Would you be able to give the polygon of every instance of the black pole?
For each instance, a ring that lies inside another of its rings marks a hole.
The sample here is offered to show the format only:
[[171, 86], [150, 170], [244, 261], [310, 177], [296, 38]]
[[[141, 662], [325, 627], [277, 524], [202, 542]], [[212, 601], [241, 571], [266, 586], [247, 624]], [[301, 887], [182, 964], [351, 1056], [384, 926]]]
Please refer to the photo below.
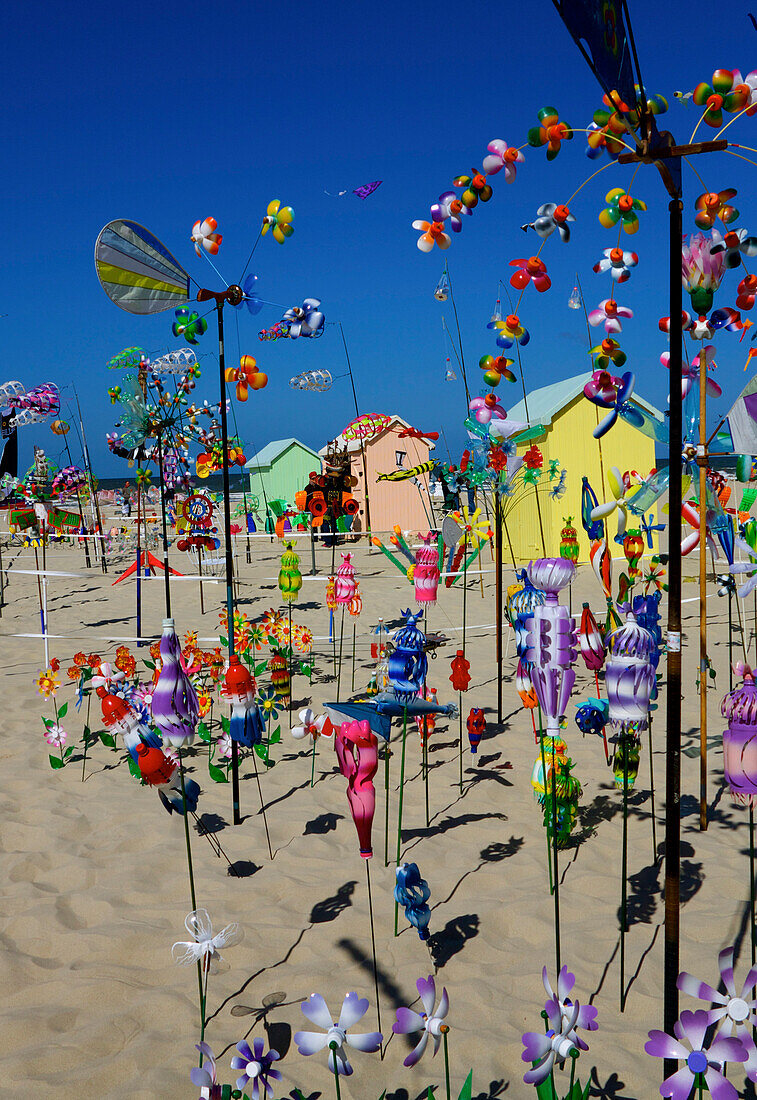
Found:
[[171, 618], [171, 604], [170, 581], [168, 554], [168, 542], [166, 509], [165, 488], [163, 468], [163, 458], [162, 437], [159, 432], [157, 439], [157, 446], [159, 470], [159, 478], [161, 499], [162, 541], [165, 599], [165, 612], [166, 618]]
[[[228, 428], [223, 316], [224, 298], [219, 296], [216, 301], [219, 349], [220, 407], [223, 461], [222, 466], [223, 478], [226, 593], [228, 647], [229, 659], [235, 654], [233, 579], [234, 571], [231, 530], [230, 479], [228, 457]], [[241, 824], [239, 780], [239, 765], [238, 742], [232, 741], [231, 771], [232, 777], [233, 825]]]
[[[665, 899], [664, 976], [664, 1030], [671, 1035], [678, 1016], [678, 991], [680, 919], [680, 767], [681, 745], [681, 481], [682, 429], [682, 276], [681, 272], [682, 204], [680, 193], [669, 202], [670, 220], [670, 376], [668, 574], [669, 579], [668, 600], [666, 735]], [[666, 1077], [677, 1071], [676, 1059], [665, 1059], [664, 1072]]]

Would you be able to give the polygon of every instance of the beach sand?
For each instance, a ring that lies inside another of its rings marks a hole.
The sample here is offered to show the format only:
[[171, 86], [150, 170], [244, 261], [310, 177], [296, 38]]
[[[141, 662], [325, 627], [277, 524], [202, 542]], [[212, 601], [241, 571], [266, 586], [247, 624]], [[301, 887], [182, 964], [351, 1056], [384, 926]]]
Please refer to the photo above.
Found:
[[[37, 579], [12, 570], [35, 568], [33, 550], [11, 550], [2, 618], [2, 904], [0, 1091], [2, 1097], [183, 1098], [199, 1094], [189, 1080], [199, 1033], [196, 971], [173, 964], [170, 945], [182, 939], [190, 903], [182, 821], [129, 775], [123, 754], [95, 746], [83, 781], [79, 749], [64, 770], [50, 770], [40, 714], [53, 715], [33, 683], [43, 665], [42, 639], [17, 636], [40, 631]], [[514, 642], [505, 661], [504, 726], [496, 728], [494, 575], [486, 550], [483, 599], [478, 576], [469, 580], [467, 645], [473, 684], [463, 699], [463, 717], [474, 704], [487, 711], [487, 730], [475, 757], [464, 747], [462, 796], [458, 787], [457, 720], [439, 722], [430, 742], [430, 825], [426, 828], [418, 733], [408, 731], [403, 857], [417, 862], [431, 889], [430, 946], [400, 917], [400, 936], [393, 936], [394, 866], [384, 867], [383, 764], [377, 776], [372, 877], [383, 1033], [389, 1038], [395, 1007], [416, 1002], [415, 979], [434, 973], [450, 994], [449, 1043], [453, 1100], [472, 1066], [475, 1100], [535, 1096], [522, 1080], [521, 1032], [542, 1029], [542, 965], [555, 981], [554, 912], [548, 885], [545, 834], [529, 781], [536, 751], [530, 720], [514, 689]], [[230, 969], [209, 979], [207, 1039], [219, 1059], [220, 1081], [235, 1080], [228, 1063], [237, 1040], [263, 1035], [283, 1054], [281, 1097], [296, 1085], [308, 1097], [335, 1095], [324, 1055], [299, 1056], [291, 1034], [310, 1027], [298, 1005], [310, 992], [321, 992], [336, 1015], [349, 990], [370, 998], [371, 1009], [356, 1030], [376, 1029], [366, 873], [332, 747], [320, 741], [312, 790], [308, 749], [291, 737], [285, 713], [275, 766], [260, 777], [275, 856], [270, 862], [251, 760], [244, 760], [241, 788], [243, 825], [231, 826], [231, 787], [209, 781], [206, 747], [197, 742], [187, 766], [203, 788], [198, 812], [242, 877], [192, 828], [197, 904], [208, 909], [216, 929], [238, 920], [246, 938], [225, 953]], [[578, 1063], [579, 1076], [596, 1084], [592, 1095], [643, 1100], [657, 1095], [663, 1065], [643, 1052], [647, 1029], [662, 1026], [664, 867], [653, 859], [647, 745], [629, 802], [629, 931], [626, 942], [627, 1006], [619, 1012], [619, 925], [622, 807], [598, 737], [583, 737], [573, 723], [574, 703], [596, 693], [581, 660], [566, 735], [584, 795], [571, 847], [560, 853], [562, 959], [576, 975], [575, 997], [597, 1006], [599, 1027]], [[710, 693], [710, 828], [700, 832], [698, 814], [697, 600], [685, 605], [683, 756], [681, 966], [717, 986], [717, 952], [736, 942], [738, 979], [750, 965], [748, 816], [723, 790], [720, 699], [728, 688], [727, 603], [709, 586], [710, 653], [718, 678]], [[49, 551], [47, 568], [78, 574], [49, 581], [49, 622], [50, 652], [66, 668], [77, 649], [112, 659], [118, 642], [135, 638], [134, 581], [110, 586], [127, 561], [85, 571], [81, 549]], [[444, 1058], [427, 1053], [412, 1071], [401, 1066], [410, 1041], [393, 1035], [383, 1057], [354, 1052], [354, 1076], [341, 1082], [343, 1097], [413, 1099], [432, 1083], [444, 1097]], [[364, 605], [357, 627], [357, 691], [370, 676], [369, 647], [379, 615], [391, 626], [413, 601], [412, 588], [378, 551], [354, 556]], [[252, 619], [281, 604], [276, 581], [281, 544], [257, 538], [250, 566], [239, 549], [240, 606]], [[441, 702], [456, 701], [448, 678], [461, 623], [462, 589], [441, 590], [427, 624], [451, 639], [430, 664], [429, 680]], [[175, 579], [172, 592], [177, 630], [215, 639], [225, 585], [205, 585], [206, 613], [201, 619], [196, 581]], [[292, 616], [322, 639], [329, 629], [324, 590], [331, 552], [318, 550], [318, 577], [309, 578], [310, 547], [299, 550], [305, 580]], [[310, 701], [315, 710], [335, 696], [330, 645], [316, 642], [314, 682], [295, 680], [293, 713]], [[664, 690], [653, 729], [658, 851], [664, 838]], [[163, 615], [163, 580], [146, 580], [143, 635], [158, 639]], [[582, 565], [571, 592], [574, 613], [586, 598], [600, 621], [605, 600], [590, 568]], [[394, 720], [389, 857], [396, 843], [400, 729]], [[78, 738], [83, 722], [66, 685], [57, 698], [72, 700], [62, 725]], [[350, 692], [351, 620], [346, 617], [342, 699]], [[696, 574], [696, 555], [684, 561], [684, 574]], [[186, 556], [171, 552], [172, 565], [187, 568]], [[557, 1075], [561, 1095], [568, 1089], [568, 1073]], [[696, 584], [684, 583], [684, 599], [696, 596]], [[733, 1065], [728, 1075], [739, 1084], [744, 1076]], [[700, 1007], [682, 995], [681, 1007]]]

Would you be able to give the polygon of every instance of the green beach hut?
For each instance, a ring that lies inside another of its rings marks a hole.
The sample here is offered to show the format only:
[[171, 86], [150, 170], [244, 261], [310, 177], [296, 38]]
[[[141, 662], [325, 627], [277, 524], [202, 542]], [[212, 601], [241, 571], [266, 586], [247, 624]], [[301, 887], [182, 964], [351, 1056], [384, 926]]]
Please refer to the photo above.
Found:
[[321, 471], [321, 460], [318, 454], [295, 438], [291, 437], [270, 442], [247, 461], [245, 468], [249, 473], [250, 493], [259, 499], [259, 511], [262, 516], [266, 509], [266, 502], [283, 501], [293, 509], [295, 493], [306, 486], [311, 471]]

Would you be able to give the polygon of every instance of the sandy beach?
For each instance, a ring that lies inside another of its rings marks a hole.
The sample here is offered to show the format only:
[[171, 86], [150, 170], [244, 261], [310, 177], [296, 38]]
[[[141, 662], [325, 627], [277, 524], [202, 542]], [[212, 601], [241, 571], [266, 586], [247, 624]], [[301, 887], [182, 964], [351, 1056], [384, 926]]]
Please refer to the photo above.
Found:
[[[4, 556], [7, 584], [2, 615], [2, 907], [0, 1095], [162, 1100], [197, 1096], [189, 1078], [199, 1034], [196, 975], [171, 961], [171, 944], [186, 937], [183, 922], [190, 905], [182, 818], [166, 813], [155, 794], [130, 777], [124, 754], [95, 745], [83, 776], [79, 747], [63, 770], [49, 768], [40, 714], [53, 715], [33, 683], [45, 661], [39, 627], [37, 583], [33, 550], [9, 549]], [[458, 787], [458, 720], [440, 721], [430, 740], [430, 824], [426, 826], [419, 736], [409, 730], [402, 856], [417, 862], [431, 889], [431, 940], [425, 945], [400, 914], [400, 935], [394, 937], [392, 899], [400, 728], [392, 726], [389, 868], [384, 866], [384, 791], [379, 771], [371, 867], [385, 1056], [354, 1053], [355, 1076], [342, 1080], [342, 1096], [412, 1100], [432, 1084], [444, 1096], [444, 1061], [428, 1052], [412, 1071], [402, 1067], [409, 1039], [390, 1035], [396, 1007], [416, 1002], [415, 979], [432, 974], [450, 993], [449, 1046], [454, 1100], [472, 1066], [474, 1100], [536, 1095], [522, 1080], [521, 1032], [542, 1029], [542, 965], [555, 980], [554, 911], [549, 891], [544, 830], [529, 780], [536, 752], [530, 717], [516, 695], [513, 639], [505, 661], [504, 724], [497, 729], [494, 576], [487, 549], [482, 580], [471, 576], [467, 597], [467, 641], [472, 680], [462, 708], [484, 707], [488, 726], [476, 757], [464, 746], [462, 795]], [[284, 712], [281, 743], [261, 781], [275, 859], [269, 860], [252, 763], [246, 758], [241, 774], [243, 825], [232, 827], [231, 788], [208, 779], [206, 746], [198, 741], [188, 755], [188, 771], [203, 787], [197, 815], [226, 854], [220, 857], [192, 825], [192, 845], [198, 904], [208, 909], [216, 929], [238, 920], [245, 939], [226, 953], [229, 970], [209, 978], [207, 1038], [219, 1060], [220, 1080], [234, 1081], [228, 1062], [238, 1039], [263, 1036], [282, 1054], [280, 1097], [296, 1086], [309, 1098], [334, 1095], [324, 1055], [299, 1056], [291, 1035], [306, 1024], [298, 1004], [312, 992], [321, 993], [335, 1013], [349, 990], [370, 998], [362, 1030], [376, 1029], [366, 875], [333, 749], [321, 740], [311, 790], [309, 749], [293, 739]], [[627, 1005], [619, 1012], [619, 923], [622, 805], [598, 737], [583, 737], [573, 722], [574, 704], [596, 692], [580, 660], [566, 735], [584, 795], [571, 843], [560, 855], [561, 958], [576, 975], [575, 996], [597, 1007], [599, 1026], [577, 1068], [595, 1096], [641, 1100], [657, 1096], [662, 1064], [642, 1051], [648, 1028], [662, 1027], [663, 865], [654, 859], [647, 746], [629, 803], [629, 931], [626, 942]], [[727, 602], [708, 589], [710, 652], [718, 683], [709, 693], [710, 827], [701, 833], [698, 816], [698, 721], [695, 584], [685, 583], [681, 967], [717, 986], [717, 953], [735, 942], [738, 976], [749, 968], [748, 814], [723, 790], [720, 699], [728, 689]], [[134, 581], [110, 586], [127, 561], [85, 570], [81, 549], [50, 549], [47, 569], [77, 574], [49, 580], [50, 655], [60, 659], [69, 713], [61, 723], [77, 739], [83, 725], [64, 671], [78, 649], [112, 660], [118, 643], [135, 648]], [[391, 628], [414, 599], [411, 587], [379, 552], [354, 551], [364, 610], [357, 621], [355, 691], [365, 689], [373, 665], [369, 647], [380, 615]], [[293, 713], [335, 698], [325, 593], [331, 551], [318, 550], [318, 576], [308, 577], [309, 547], [300, 548], [304, 583], [292, 617], [316, 635], [314, 680], [295, 679]], [[276, 580], [281, 544], [257, 538], [249, 565], [239, 549], [239, 606], [252, 620], [281, 603]], [[430, 663], [429, 679], [441, 702], [456, 701], [448, 678], [461, 623], [462, 589], [441, 589], [427, 625], [450, 639]], [[197, 630], [206, 649], [217, 636], [223, 583], [205, 585], [206, 614], [200, 617], [197, 581], [174, 579], [172, 593], [177, 631]], [[664, 689], [653, 728], [658, 854], [663, 847]], [[581, 565], [571, 595], [574, 614], [586, 599], [601, 620], [605, 601], [590, 567]], [[162, 579], [145, 580], [144, 636], [158, 639], [163, 615]], [[350, 621], [344, 644], [343, 685], [352, 686]], [[684, 576], [696, 574], [696, 555], [684, 561]], [[172, 553], [172, 565], [186, 569], [186, 556]], [[741, 1088], [743, 1076], [734, 1065], [728, 1072]]]

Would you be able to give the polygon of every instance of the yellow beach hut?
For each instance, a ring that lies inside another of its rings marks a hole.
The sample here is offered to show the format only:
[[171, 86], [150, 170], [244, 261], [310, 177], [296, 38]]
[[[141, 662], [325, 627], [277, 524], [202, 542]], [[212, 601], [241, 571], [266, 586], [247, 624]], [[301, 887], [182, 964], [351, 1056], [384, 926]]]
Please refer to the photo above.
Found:
[[[534, 491], [529, 488], [515, 509], [507, 513], [507, 536], [504, 541], [505, 561], [510, 557], [510, 545], [516, 561], [525, 561], [542, 556], [559, 556], [560, 535], [566, 518], [572, 516], [580, 548], [579, 561], [589, 561], [589, 541], [581, 524], [582, 478], [587, 478], [600, 504], [612, 498], [606, 475], [611, 466], [621, 471], [634, 470], [644, 477], [655, 467], [655, 443], [621, 418], [600, 441], [594, 438], [593, 431], [606, 412], [584, 398], [583, 387], [590, 375], [583, 373], [528, 393], [526, 399], [507, 409], [510, 418], [528, 423], [532, 426], [543, 425], [543, 433], [529, 442], [518, 446], [517, 453], [522, 456], [535, 443], [544, 458], [538, 509]], [[567, 492], [558, 501], [549, 498], [546, 472], [552, 459], [567, 470]], [[662, 422], [664, 414], [635, 393], [630, 402]], [[610, 537], [614, 536], [616, 520], [613, 514], [608, 520]]]

